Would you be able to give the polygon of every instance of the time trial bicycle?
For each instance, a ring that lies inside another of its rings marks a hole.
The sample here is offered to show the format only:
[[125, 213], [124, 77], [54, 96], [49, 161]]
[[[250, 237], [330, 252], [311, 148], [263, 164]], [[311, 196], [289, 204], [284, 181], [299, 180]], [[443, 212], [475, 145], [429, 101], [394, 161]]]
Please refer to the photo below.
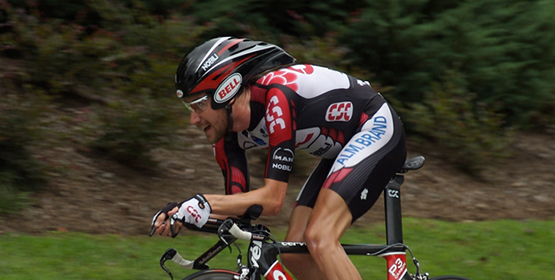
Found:
[[[258, 224], [251, 224], [262, 212], [262, 207], [258, 205], [252, 205], [242, 218], [230, 218], [225, 220], [211, 219], [201, 228], [191, 225], [186, 225], [187, 229], [217, 234], [220, 240], [195, 260], [186, 260], [173, 248], [168, 249], [160, 259], [160, 264], [173, 280], [173, 275], [165, 265], [166, 261], [171, 260], [184, 268], [201, 270], [184, 278], [184, 280], [259, 280], [263, 277], [267, 280], [293, 280], [292, 276], [285, 270], [280, 261], [280, 255], [294, 253], [309, 254], [308, 248], [304, 242], [278, 242], [266, 226]], [[387, 280], [471, 280], [464, 277], [451, 275], [441, 276], [430, 278], [429, 273], [422, 271], [419, 263], [408, 246], [403, 243], [400, 188], [404, 181], [404, 176], [408, 171], [419, 169], [424, 165], [425, 157], [417, 156], [407, 160], [404, 165], [390, 181], [384, 191], [385, 207], [386, 235], [386, 244], [341, 244], [348, 255], [356, 255], [375, 256], [385, 258], [387, 265]], [[237, 267], [235, 271], [224, 269], [212, 269], [208, 267], [207, 262], [228, 247], [234, 245], [239, 252], [237, 259]], [[248, 247], [247, 262], [243, 264], [241, 251], [236, 242], [238, 240], [245, 240], [250, 242]], [[406, 251], [410, 254], [416, 270], [413, 274], [408, 272], [406, 257]]]

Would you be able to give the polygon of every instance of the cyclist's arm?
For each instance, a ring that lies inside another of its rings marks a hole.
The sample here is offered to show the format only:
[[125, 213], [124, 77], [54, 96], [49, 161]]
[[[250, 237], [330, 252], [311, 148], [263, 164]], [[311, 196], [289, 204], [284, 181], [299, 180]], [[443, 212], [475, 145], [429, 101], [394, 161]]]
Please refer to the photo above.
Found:
[[[218, 217], [240, 216], [244, 214], [251, 205], [258, 204], [263, 206], [263, 210], [262, 215], [274, 215], [278, 214], [282, 207], [285, 198], [287, 187], [287, 182], [283, 182], [271, 179], [265, 179], [265, 186], [249, 192], [239, 193], [231, 195], [205, 194], [204, 196], [210, 205], [212, 212], [211, 216]], [[161, 214], [156, 219], [154, 233], [166, 236], [172, 236], [174, 233], [166, 222], [166, 214]], [[181, 221], [175, 221], [174, 231], [178, 232], [182, 225]], [[168, 216], [172, 216], [180, 209], [176, 206], [175, 208], [168, 212]]]
[[262, 215], [274, 215], [279, 213], [285, 199], [288, 176], [280, 180], [266, 178], [264, 186], [255, 190], [249, 191], [249, 177], [245, 150], [241, 149], [236, 141], [235, 134], [230, 140], [226, 141], [222, 140], [214, 146], [215, 156], [218, 163], [222, 170], [225, 179], [226, 191], [227, 195], [211, 194], [204, 194], [211, 206], [213, 216], [220, 214], [226, 216], [243, 215], [248, 208], [254, 204], [262, 205], [264, 210]]
[[[283, 87], [271, 87], [266, 94], [265, 114], [264, 118], [269, 136], [268, 159], [266, 165], [264, 186], [255, 190], [247, 192], [224, 196], [225, 195], [205, 194], [206, 198], [210, 204], [213, 214], [236, 215], [242, 215], [252, 204], [259, 204], [263, 206], [263, 215], [274, 215], [278, 214], [282, 207], [285, 199], [288, 183], [289, 176], [291, 171], [294, 157], [295, 143], [295, 131], [296, 125], [294, 115], [293, 105], [291, 100], [296, 96], [294, 92], [286, 90], [287, 92], [282, 91]], [[236, 149], [240, 149], [236, 143], [229, 145], [225, 143], [224, 149], [215, 149], [216, 153], [223, 151], [225, 156], [226, 160], [218, 160], [225, 174], [225, 170], [233, 167], [246, 165], [246, 162], [234, 162], [239, 164], [226, 166], [231, 158], [230, 154]], [[243, 173], [244, 177], [248, 178], [248, 174]], [[236, 175], [233, 171], [231, 174]]]
[[204, 194], [210, 204], [213, 214], [234, 215], [243, 215], [249, 207], [254, 204], [259, 204], [263, 206], [263, 211], [262, 215], [274, 215], [278, 214], [282, 207], [285, 199], [288, 183], [270, 179], [265, 179], [265, 185], [261, 188], [244, 193], [239, 193], [232, 195]]

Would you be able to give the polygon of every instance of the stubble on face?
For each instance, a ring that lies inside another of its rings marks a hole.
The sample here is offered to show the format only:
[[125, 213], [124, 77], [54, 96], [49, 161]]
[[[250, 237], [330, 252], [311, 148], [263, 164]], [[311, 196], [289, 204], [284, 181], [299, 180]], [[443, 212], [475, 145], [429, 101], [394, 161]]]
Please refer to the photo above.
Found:
[[203, 130], [207, 139], [210, 144], [215, 144], [221, 140], [225, 135], [227, 131], [228, 119], [227, 114], [225, 109], [221, 109], [217, 110], [214, 110], [211, 115], [206, 117], [202, 123], [198, 127]]

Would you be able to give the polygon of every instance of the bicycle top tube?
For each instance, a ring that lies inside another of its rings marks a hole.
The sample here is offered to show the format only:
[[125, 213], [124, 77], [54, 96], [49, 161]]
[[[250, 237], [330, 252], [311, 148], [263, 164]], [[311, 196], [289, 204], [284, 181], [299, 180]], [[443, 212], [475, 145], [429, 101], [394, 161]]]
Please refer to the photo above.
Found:
[[[381, 256], [382, 255], [394, 253], [405, 252], [406, 248], [405, 244], [397, 244], [388, 245], [378, 244], [341, 244], [345, 251], [349, 255]], [[280, 253], [299, 253], [303, 254], [305, 253], [309, 253], [308, 249], [305, 243], [299, 242], [279, 242], [275, 243], [267, 243], [263, 246], [274, 247]]]
[[[230, 225], [222, 227], [227, 229], [225, 230], [237, 239], [248, 240], [246, 241], [255, 240], [264, 241], [268, 240], [271, 235], [268, 231], [264, 230], [256, 232], [248, 232], [256, 227], [266, 228], [261, 225], [255, 225], [233, 222], [233, 219], [221, 220], [213, 219], [215, 220], [208, 222], [212, 224], [210, 232], [215, 233], [219, 233], [211, 229], [216, 229], [216, 225], [220, 225], [219, 229], [222, 229], [221, 225], [227, 223]], [[348, 255], [359, 255], [378, 256], [384, 254], [398, 252], [404, 252], [406, 248], [405, 244], [398, 243], [385, 245], [381, 244], [341, 244]], [[309, 253], [306, 243], [302, 242], [296, 242], [280, 241], [282, 242], [265, 243], [265, 246], [274, 247], [274, 249], [281, 253]]]

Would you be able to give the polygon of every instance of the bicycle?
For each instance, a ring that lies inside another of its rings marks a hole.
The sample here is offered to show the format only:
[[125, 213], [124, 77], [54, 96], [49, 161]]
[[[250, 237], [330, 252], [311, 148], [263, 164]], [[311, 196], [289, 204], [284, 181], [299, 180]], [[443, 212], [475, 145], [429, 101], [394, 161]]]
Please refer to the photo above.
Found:
[[[160, 259], [160, 265], [173, 280], [173, 275], [165, 265], [166, 261], [171, 260], [183, 268], [201, 270], [188, 276], [182, 280], [258, 280], [263, 278], [269, 280], [289, 280], [293, 279], [281, 264], [279, 258], [280, 254], [289, 253], [309, 253], [306, 244], [301, 242], [278, 242], [264, 225], [250, 223], [262, 213], [262, 207], [258, 205], [252, 205], [242, 218], [230, 218], [225, 220], [209, 219], [208, 223], [200, 229], [192, 225], [187, 225], [187, 229], [209, 233], [218, 234], [220, 240], [195, 260], [186, 260], [173, 248], [168, 249]], [[408, 246], [403, 243], [401, 208], [400, 195], [400, 188], [404, 181], [404, 174], [411, 170], [416, 170], [422, 167], [425, 159], [422, 155], [407, 160], [404, 165], [390, 181], [384, 190], [386, 231], [386, 245], [376, 244], [341, 244], [348, 255], [361, 255], [383, 257], [387, 263], [387, 280], [471, 280], [460, 276], [449, 275], [430, 278], [429, 273], [423, 273], [417, 260]], [[206, 263], [233, 243], [238, 250], [237, 265], [237, 271], [222, 269], [210, 269]], [[239, 246], [234, 242], [238, 240], [245, 240], [250, 242], [248, 248], [247, 265], [242, 264], [242, 254]], [[406, 258], [406, 251], [408, 251], [417, 270], [413, 275], [408, 272]]]

